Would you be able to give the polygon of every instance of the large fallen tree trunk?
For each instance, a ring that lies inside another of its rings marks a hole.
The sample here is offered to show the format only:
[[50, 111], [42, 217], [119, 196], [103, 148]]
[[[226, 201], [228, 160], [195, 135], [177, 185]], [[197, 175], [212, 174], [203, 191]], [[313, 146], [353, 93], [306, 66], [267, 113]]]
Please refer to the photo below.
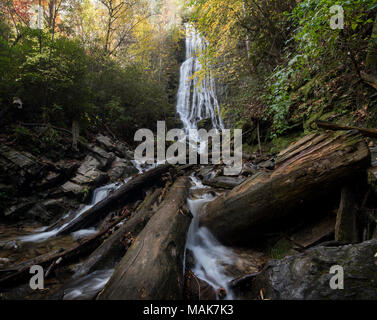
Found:
[[68, 234], [78, 230], [93, 226], [93, 225], [99, 221], [106, 215], [113, 210], [122, 206], [132, 199], [145, 188], [154, 184], [160, 179], [162, 175], [171, 169], [172, 165], [163, 165], [149, 171], [136, 177], [111, 194], [105, 199], [86, 211], [60, 231], [58, 235], [63, 234]]
[[100, 295], [99, 299], [141, 300], [144, 299], [182, 299], [183, 289], [183, 260], [186, 237], [191, 217], [186, 207], [186, 203], [190, 182], [189, 177], [179, 177], [168, 193], [157, 211], [143, 230], [135, 240], [118, 266], [112, 277]]
[[286, 222], [288, 217], [306, 214], [317, 205], [325, 202], [327, 197], [334, 191], [339, 195], [341, 186], [344, 182], [360, 177], [360, 172], [365, 172], [370, 163], [370, 153], [362, 137], [355, 130], [340, 135], [332, 133], [316, 134], [304, 138], [281, 153], [276, 162], [276, 170], [271, 173], [265, 173], [254, 176], [232, 190], [206, 205], [200, 216], [200, 224], [209, 228], [220, 241], [227, 244], [244, 243], [250, 244], [250, 240], [263, 236], [272, 231], [274, 225], [279, 233], [282, 222]]
[[377, 129], [370, 129], [355, 127], [344, 126], [329, 122], [325, 121], [316, 121], [317, 126], [324, 129], [329, 130], [337, 131], [348, 130], [356, 130], [360, 132], [363, 136], [374, 138], [377, 138]]
[[106, 240], [92, 253], [75, 274], [74, 278], [80, 277], [96, 270], [114, 268], [124, 255], [127, 249], [124, 241], [126, 236], [129, 239], [135, 238], [143, 229], [155, 212], [153, 205], [158, 199], [162, 191], [161, 189], [156, 189], [153, 193], [149, 195], [142, 205], [140, 209], [135, 212], [128, 221], [127, 221], [113, 234]]

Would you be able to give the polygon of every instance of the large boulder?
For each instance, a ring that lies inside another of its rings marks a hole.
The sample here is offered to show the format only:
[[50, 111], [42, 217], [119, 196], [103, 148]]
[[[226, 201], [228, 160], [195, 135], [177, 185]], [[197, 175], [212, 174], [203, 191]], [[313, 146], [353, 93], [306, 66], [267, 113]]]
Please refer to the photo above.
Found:
[[75, 176], [69, 181], [68, 181], [60, 187], [64, 194], [73, 195], [77, 197], [82, 197], [89, 194], [94, 188], [108, 181], [108, 176], [103, 172], [99, 170], [101, 163], [97, 159], [90, 155], [88, 155], [78, 169]]
[[[321, 246], [310, 249], [303, 253], [287, 257], [281, 260], [272, 260], [268, 262], [263, 271], [258, 274], [233, 281], [233, 288], [241, 299], [255, 299], [260, 298], [262, 292], [265, 299], [313, 299], [317, 300], [372, 299], [377, 299], [377, 259], [375, 255], [377, 251], [377, 238], [360, 244], [335, 247], [329, 247]], [[344, 271], [344, 289], [331, 289], [330, 280], [335, 276], [341, 276], [338, 271], [330, 273], [330, 269], [334, 266], [341, 266]]]
[[129, 160], [122, 159], [118, 157], [116, 157], [111, 167], [108, 172], [111, 181], [114, 182], [118, 181], [120, 179], [124, 179], [138, 173], [138, 171], [132, 164]]

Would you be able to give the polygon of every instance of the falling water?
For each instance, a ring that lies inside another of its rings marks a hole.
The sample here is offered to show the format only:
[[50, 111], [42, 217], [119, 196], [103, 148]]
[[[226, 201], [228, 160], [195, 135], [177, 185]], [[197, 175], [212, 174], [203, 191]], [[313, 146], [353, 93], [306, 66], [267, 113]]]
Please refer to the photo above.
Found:
[[[226, 299], [233, 299], [233, 294], [228, 285], [232, 278], [226, 275], [226, 266], [231, 266], [235, 258], [233, 250], [222, 245], [217, 240], [208, 229], [199, 225], [199, 214], [204, 205], [214, 200], [215, 196], [207, 193], [196, 199], [188, 198], [188, 207], [193, 215], [193, 219], [188, 232], [186, 245], [186, 249], [191, 251], [195, 260], [195, 264], [191, 271], [199, 278], [205, 281], [213, 287], [216, 291], [219, 289], [225, 289], [227, 294]], [[192, 174], [191, 179], [194, 185], [191, 189], [194, 190], [207, 188]]]
[[[90, 209], [95, 205], [106, 198], [109, 194], [111, 192], [119, 188], [122, 185], [113, 183], [96, 189], [93, 193], [92, 200], [90, 204], [85, 206], [74, 214], [73, 218], [69, 219], [70, 218], [70, 214], [65, 215], [61, 220], [70, 219], [60, 226], [55, 228], [46, 228], [52, 230], [43, 231], [47, 229], [45, 228], [39, 229], [37, 233], [20, 237], [19, 240], [22, 242], [41, 242], [46, 240], [55, 236], [62, 230], [69, 225], [79, 217], [85, 212]], [[80, 230], [72, 234], [75, 238], [79, 238], [93, 234], [98, 232], [96, 229], [92, 228], [90, 229], [86, 229]]]
[[215, 81], [212, 76], [207, 75], [201, 81], [196, 77], [192, 77], [203, 68], [197, 56], [207, 47], [206, 42], [193, 27], [187, 24], [186, 27], [186, 60], [182, 65], [180, 71], [180, 79], [177, 100], [177, 111], [186, 130], [193, 129], [197, 129], [197, 122], [203, 119], [211, 119], [213, 127], [219, 129], [225, 129], [220, 114], [220, 109], [216, 94]]
[[[206, 47], [206, 42], [191, 25], [186, 25], [186, 60], [182, 65], [180, 71], [180, 81], [177, 99], [177, 111], [185, 128], [187, 133], [191, 129], [198, 129], [198, 122], [203, 119], [211, 119], [212, 127], [220, 130], [225, 129], [220, 114], [220, 110], [219, 103], [216, 96], [215, 81], [211, 76], [206, 76], [201, 82], [193, 75], [202, 69], [198, 56]], [[234, 254], [232, 250], [221, 245], [215, 238], [208, 229], [199, 226], [199, 213], [202, 207], [207, 203], [214, 200], [216, 198], [209, 194], [205, 194], [197, 199], [188, 198], [188, 206], [194, 217], [190, 226], [188, 233], [186, 245], [186, 249], [191, 251], [195, 260], [195, 264], [192, 268], [192, 272], [199, 278], [205, 281], [209, 284], [216, 290], [221, 289], [225, 289], [227, 293], [226, 299], [232, 299], [233, 295], [228, 287], [228, 283], [232, 280], [226, 273], [225, 267], [232, 264], [234, 258]], [[192, 174], [191, 179], [194, 184], [191, 190], [207, 188]]]

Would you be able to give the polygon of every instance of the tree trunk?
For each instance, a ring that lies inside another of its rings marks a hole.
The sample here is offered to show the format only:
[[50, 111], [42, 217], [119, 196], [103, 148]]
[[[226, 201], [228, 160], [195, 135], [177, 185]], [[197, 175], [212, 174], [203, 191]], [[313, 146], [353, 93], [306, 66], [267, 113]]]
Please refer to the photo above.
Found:
[[121, 227], [97, 248], [86, 260], [77, 272], [75, 273], [74, 278], [81, 277], [96, 270], [114, 268], [124, 255], [127, 249], [123, 241], [124, 237], [133, 238], [139, 234], [148, 222], [155, 212], [153, 205], [158, 199], [162, 191], [161, 189], [156, 189], [153, 193], [148, 196], [141, 208], [134, 213], [128, 221], [124, 223]]
[[186, 208], [186, 202], [190, 185], [189, 177], [179, 177], [157, 211], [129, 249], [110, 280], [98, 298], [104, 300], [108, 299], [135, 300], [154, 299], [158, 300], [173, 299], [183, 299], [183, 278], [184, 270], [183, 261], [186, 236], [191, 219], [191, 217]]
[[79, 123], [75, 118], [72, 122], [72, 148], [74, 151], [78, 151], [78, 146], [77, 148], [79, 133]]
[[370, 155], [368, 147], [362, 137], [354, 131], [350, 131], [341, 135], [333, 133], [315, 134], [302, 139], [281, 153], [276, 161], [276, 170], [270, 174], [264, 173], [254, 176], [228, 193], [207, 204], [200, 216], [200, 224], [209, 228], [220, 241], [227, 244], [241, 243], [250, 245], [250, 240], [265, 235], [276, 227], [277, 231], [281, 231], [281, 224], [296, 214], [306, 214], [316, 206], [322, 206], [332, 194], [338, 194], [343, 183], [359, 176], [362, 171], [366, 170], [370, 163]]
[[366, 66], [369, 72], [373, 73], [371, 74], [376, 74], [377, 72], [377, 14], [376, 16], [372, 33], [371, 38], [369, 43], [368, 52], [366, 60]]
[[78, 230], [92, 226], [102, 219], [106, 215], [113, 210], [119, 208], [131, 200], [136, 198], [138, 194], [140, 194], [144, 188], [151, 186], [159, 180], [164, 173], [168, 172], [172, 165], [163, 165], [149, 171], [141, 175], [137, 176], [132, 180], [127, 183], [111, 194], [105, 199], [83, 213], [82, 213], [80, 217], [76, 219], [71, 223], [59, 232], [59, 234], [68, 234]]

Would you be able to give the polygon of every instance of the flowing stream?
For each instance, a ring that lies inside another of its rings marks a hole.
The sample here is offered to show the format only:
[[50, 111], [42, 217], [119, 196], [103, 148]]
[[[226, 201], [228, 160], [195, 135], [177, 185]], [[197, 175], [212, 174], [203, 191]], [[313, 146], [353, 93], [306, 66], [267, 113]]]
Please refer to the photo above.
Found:
[[[186, 25], [186, 59], [183, 63], [180, 70], [180, 80], [177, 98], [177, 110], [186, 131], [198, 128], [198, 122], [203, 119], [211, 119], [212, 127], [218, 129], [224, 129], [224, 125], [220, 114], [220, 110], [215, 87], [215, 80], [210, 76], [206, 76], [199, 84], [197, 77], [192, 78], [195, 73], [201, 70], [202, 66], [197, 56], [206, 48], [206, 42], [191, 25]], [[225, 274], [225, 266], [232, 263], [234, 254], [232, 250], [221, 245], [215, 238], [208, 229], [199, 226], [199, 220], [198, 216], [200, 211], [205, 204], [216, 199], [213, 195], [205, 193], [197, 199], [188, 198], [188, 206], [194, 217], [188, 232], [186, 247], [186, 251], [190, 250], [195, 260], [195, 265], [192, 271], [196, 276], [210, 284], [216, 291], [220, 289], [225, 289], [227, 293], [226, 298], [231, 300], [234, 296], [228, 287], [229, 281], [233, 279]], [[192, 174], [191, 179], [194, 185], [191, 189], [205, 189], [206, 187]]]
[[[30, 235], [22, 236], [18, 239], [22, 242], [41, 242], [46, 240], [55, 236], [62, 230], [69, 225], [85, 212], [104, 199], [108, 196], [110, 192], [117, 190], [121, 185], [113, 183], [96, 189], [93, 193], [92, 199], [90, 204], [85, 206], [74, 214], [68, 214], [64, 216], [61, 220], [65, 220], [66, 222], [59, 226], [54, 228], [52, 227], [43, 228], [39, 230], [35, 233]], [[97, 233], [97, 230], [93, 228], [89, 229], [84, 229], [73, 233], [72, 236], [76, 238], [79, 238]], [[47, 230], [51, 228], [53, 230]], [[128, 181], [126, 179], [125, 183]]]
[[[195, 73], [201, 70], [202, 66], [199, 61], [198, 54], [206, 48], [206, 42], [190, 25], [186, 25], [186, 61], [181, 65], [179, 89], [177, 95], [177, 110], [187, 133], [192, 129], [197, 129], [199, 120], [210, 119], [213, 127], [220, 130], [225, 128], [220, 115], [219, 103], [216, 96], [215, 81], [211, 76], [207, 76], [199, 83], [197, 78], [193, 77]], [[194, 217], [188, 232], [185, 252], [190, 250], [195, 260], [195, 266], [191, 269], [197, 277], [207, 282], [216, 290], [224, 288], [227, 293], [226, 299], [232, 299], [233, 295], [227, 286], [231, 279], [225, 272], [225, 265], [231, 265], [234, 255], [232, 250], [221, 245], [215, 238], [208, 229], [200, 227], [198, 215], [202, 207], [207, 203], [214, 200], [215, 196], [204, 192], [198, 199], [187, 198], [188, 205]], [[94, 191], [91, 203], [75, 213], [70, 213], [62, 218], [59, 225], [54, 225], [40, 229], [29, 235], [22, 236], [18, 239], [23, 242], [42, 242], [55, 236], [64, 228], [74, 221], [81, 215], [108, 196], [110, 192], [117, 190], [122, 184], [111, 184], [99, 188]], [[64, 299], [91, 299], [102, 289], [110, 278], [114, 270], [99, 270], [80, 278], [65, 291]], [[71, 234], [76, 238], [94, 234], [98, 231], [93, 228], [78, 231]], [[191, 178], [193, 185], [192, 190], [207, 189], [193, 174]], [[133, 160], [134, 165], [140, 173], [156, 166], [146, 167]], [[129, 179], [123, 182], [127, 183]]]

